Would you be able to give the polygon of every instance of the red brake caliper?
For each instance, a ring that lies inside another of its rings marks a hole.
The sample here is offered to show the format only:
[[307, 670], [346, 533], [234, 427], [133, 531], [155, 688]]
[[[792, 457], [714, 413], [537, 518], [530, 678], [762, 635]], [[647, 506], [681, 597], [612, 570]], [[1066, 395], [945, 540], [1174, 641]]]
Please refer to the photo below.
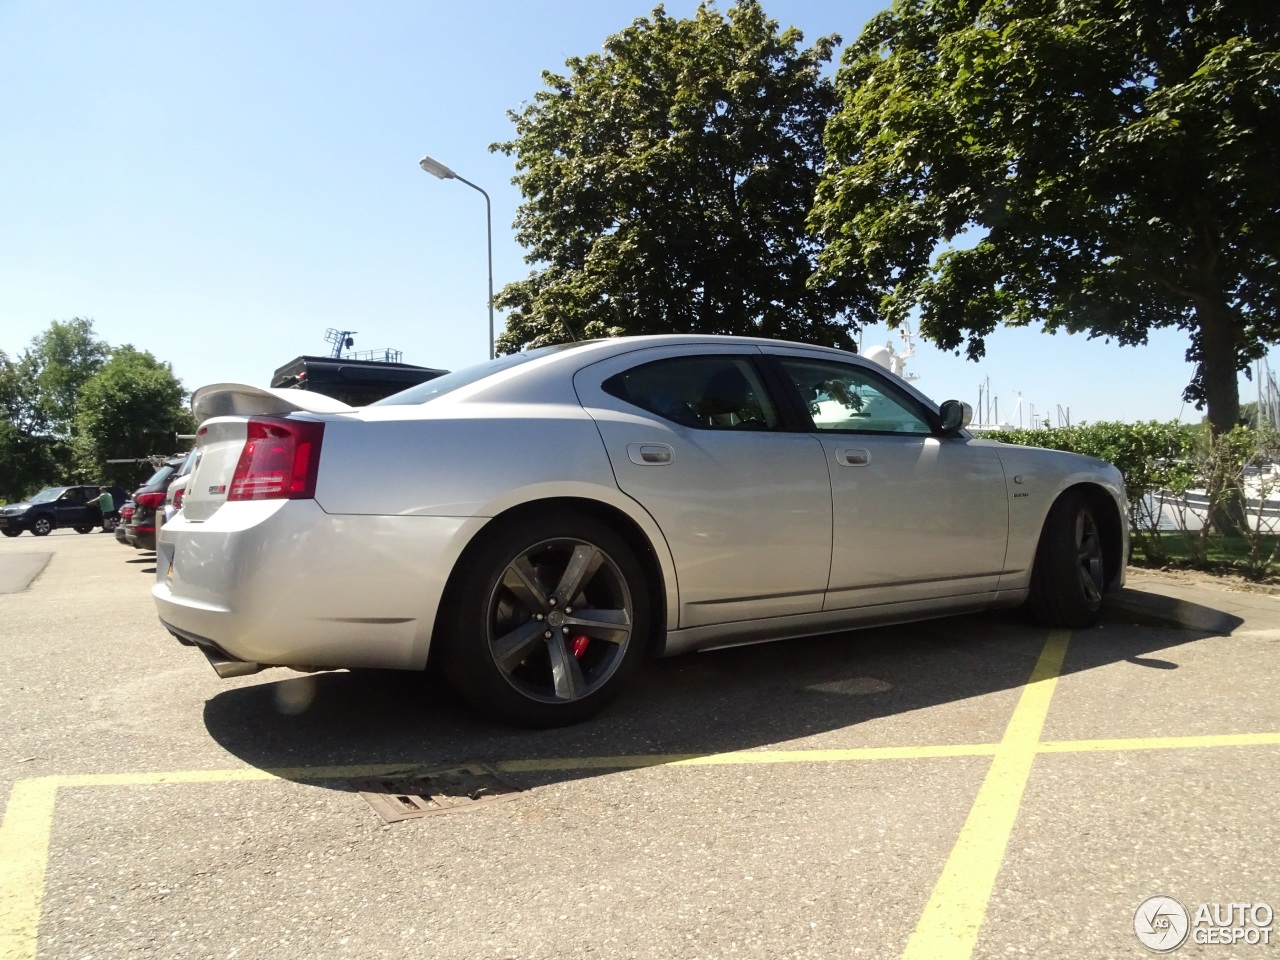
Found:
[[[585, 653], [590, 640], [589, 636], [580, 633], [570, 635], [572, 653], [576, 659], [580, 659]], [[588, 606], [581, 609], [594, 609]]]

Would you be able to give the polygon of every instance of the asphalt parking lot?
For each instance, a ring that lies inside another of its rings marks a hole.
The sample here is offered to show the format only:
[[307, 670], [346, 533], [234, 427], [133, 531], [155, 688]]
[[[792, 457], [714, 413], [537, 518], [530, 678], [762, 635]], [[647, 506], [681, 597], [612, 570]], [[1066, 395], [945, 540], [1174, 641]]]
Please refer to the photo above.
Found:
[[[402, 674], [273, 672], [220, 681], [198, 652], [178, 644], [157, 623], [148, 593], [155, 562], [106, 536], [58, 533], [0, 541], [0, 790], [7, 799], [0, 837], [0, 958], [722, 958], [1151, 957], [1134, 933], [1138, 905], [1160, 894], [1187, 904], [1280, 904], [1280, 598], [1147, 581], [1099, 628], [1077, 632], [1037, 630], [1009, 612], [699, 654], [648, 665], [638, 684], [597, 720], [570, 729], [530, 734], [477, 719], [434, 682]], [[508, 801], [387, 825], [349, 780], [471, 761], [485, 762], [527, 790]], [[1260, 957], [1280, 953], [1280, 932], [1265, 943], [1184, 943], [1176, 957]]]

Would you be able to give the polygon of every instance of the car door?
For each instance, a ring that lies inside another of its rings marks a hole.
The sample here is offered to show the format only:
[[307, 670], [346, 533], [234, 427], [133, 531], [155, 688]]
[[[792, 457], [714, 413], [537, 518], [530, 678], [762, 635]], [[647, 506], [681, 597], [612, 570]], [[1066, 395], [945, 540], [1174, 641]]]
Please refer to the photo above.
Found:
[[831, 577], [824, 608], [829, 610], [996, 592], [1004, 564], [1008, 535], [1008, 503], [1003, 468], [993, 450], [974, 445], [965, 435], [942, 436], [935, 428], [937, 414], [888, 374], [868, 363], [849, 361], [797, 348], [768, 348], [781, 378], [811, 422], [815, 437], [822, 443], [831, 475], [834, 517]]
[[59, 498], [54, 505], [56, 520], [59, 527], [72, 527], [87, 524], [88, 520], [89, 509], [87, 505], [87, 499], [91, 496], [96, 496], [96, 492], [88, 495], [85, 487], [70, 487]]
[[677, 571], [681, 628], [821, 611], [829, 574], [831, 543], [831, 493], [823, 446], [814, 436], [787, 427], [777, 395], [767, 387], [758, 348], [688, 345], [634, 351], [579, 370], [574, 382], [579, 398], [598, 425], [619, 487], [652, 515], [666, 537]]

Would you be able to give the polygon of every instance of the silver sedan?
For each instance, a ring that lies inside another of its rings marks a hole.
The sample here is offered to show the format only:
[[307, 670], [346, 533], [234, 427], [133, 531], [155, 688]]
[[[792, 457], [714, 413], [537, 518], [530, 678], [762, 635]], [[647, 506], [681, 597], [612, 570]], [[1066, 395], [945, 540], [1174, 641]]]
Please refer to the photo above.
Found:
[[183, 508], [161, 533], [154, 596], [162, 621], [178, 639], [201, 648], [222, 677], [273, 667], [422, 669], [435, 657], [458, 690], [484, 711], [522, 725], [553, 725], [581, 721], [608, 702], [647, 653], [662, 655], [1022, 604], [1045, 625], [1080, 627], [1096, 620], [1104, 591], [1122, 585], [1128, 538], [1123, 478], [1110, 464], [1081, 456], [978, 439], [967, 433], [968, 407], [957, 400], [938, 405], [869, 360], [834, 349], [745, 338], [665, 336], [606, 340], [532, 350], [440, 377], [362, 409], [307, 392], [218, 383], [197, 391], [191, 404], [202, 425]]

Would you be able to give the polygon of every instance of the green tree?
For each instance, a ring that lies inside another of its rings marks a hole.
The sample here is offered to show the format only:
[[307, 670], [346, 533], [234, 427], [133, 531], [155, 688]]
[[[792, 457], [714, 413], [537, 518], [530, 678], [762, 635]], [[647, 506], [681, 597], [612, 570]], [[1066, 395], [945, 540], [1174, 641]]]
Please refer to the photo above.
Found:
[[982, 357], [985, 337], [1000, 323], [1062, 329], [1142, 345], [1153, 328], [1187, 330], [1196, 371], [1185, 397], [1206, 409], [1214, 435], [1230, 431], [1240, 415], [1236, 375], [1280, 338], [1277, 298], [1280, 293], [1280, 19], [1271, 0], [1192, 0], [1175, 4], [1144, 0], [897, 0], [892, 9], [874, 18], [845, 56], [836, 80], [843, 106], [826, 131], [829, 163], [810, 222], [826, 243], [819, 279], [864, 277], [893, 319], [918, 306], [921, 332], [942, 347]]
[[605, 41], [603, 53], [568, 59], [566, 75], [543, 73], [544, 87], [521, 112], [511, 112], [516, 138], [490, 148], [516, 157], [516, 183], [524, 198], [514, 226], [535, 272], [501, 290], [496, 302], [509, 312], [499, 352], [587, 337], [676, 332], [755, 334], [849, 346], [852, 322], [839, 317], [858, 301], [847, 281], [811, 286], [818, 246], [804, 226], [823, 159], [821, 132], [836, 102], [831, 82], [821, 74], [840, 38], [829, 36], [802, 50], [803, 35], [793, 27], [782, 32], [754, 0], [742, 0], [724, 14], [703, 3], [691, 19], [671, 19], [661, 7]]
[[102, 367], [111, 351], [110, 346], [95, 335], [92, 319], [74, 318], [65, 322], [53, 321], [45, 332], [35, 337], [25, 356], [33, 373], [39, 412], [48, 431], [64, 439], [69, 439], [73, 433], [80, 390]]
[[169, 364], [158, 361], [149, 353], [125, 344], [115, 349], [107, 363], [80, 389], [76, 422], [75, 454], [77, 465], [84, 476], [94, 480], [130, 484], [137, 479], [138, 467], [132, 464], [107, 464], [108, 460], [170, 453], [184, 446], [174, 438], [176, 433], [194, 433], [196, 425], [184, 402], [186, 396], [181, 383], [174, 375]]
[[0, 350], [0, 498], [13, 502], [22, 500], [41, 486], [61, 477], [64, 463], [69, 462], [69, 449], [65, 442], [51, 435], [40, 404], [34, 362], [30, 356], [25, 354], [14, 361]]

